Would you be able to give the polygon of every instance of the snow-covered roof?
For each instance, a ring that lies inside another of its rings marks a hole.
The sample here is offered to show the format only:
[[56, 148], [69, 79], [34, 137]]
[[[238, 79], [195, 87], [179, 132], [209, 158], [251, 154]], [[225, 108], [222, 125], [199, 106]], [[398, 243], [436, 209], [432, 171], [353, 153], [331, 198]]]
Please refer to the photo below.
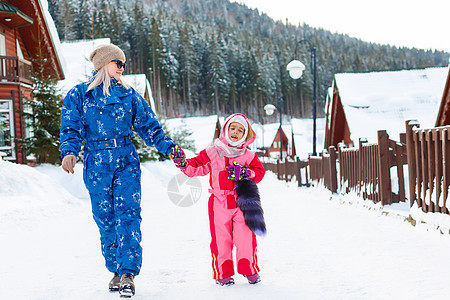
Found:
[[148, 96], [150, 100], [150, 105], [155, 111], [155, 105], [151, 90], [150, 84], [145, 74], [130, 74], [128, 75], [123, 75], [124, 80], [128, 83], [129, 83], [143, 98], [147, 90]]
[[93, 64], [89, 60], [89, 55], [96, 46], [100, 44], [109, 44], [110, 40], [108, 37], [103, 39], [102, 39], [70, 41], [61, 43], [61, 51], [67, 63], [65, 67], [65, 80], [59, 81], [58, 85], [64, 94], [68, 92], [72, 87], [79, 83], [86, 81], [91, 76], [93, 69]]
[[[295, 146], [297, 156], [303, 159], [307, 159], [312, 152], [313, 138], [313, 118], [307, 119], [293, 119], [291, 120], [293, 128]], [[325, 124], [325, 118], [316, 118], [316, 152], [318, 153], [322, 151], [324, 146]]]
[[133, 74], [129, 75], [123, 75], [124, 80], [128, 83], [132, 85], [137, 92], [141, 94], [144, 94], [147, 87], [146, 83], [147, 79], [145, 74]]
[[[252, 123], [252, 127], [256, 134], [255, 142], [251, 145], [252, 149], [260, 148], [264, 147], [265, 148], [270, 148], [273, 141], [275, 137], [278, 133], [279, 127], [279, 123], [274, 123], [266, 124], [262, 125], [257, 123]], [[291, 136], [291, 132], [292, 126], [283, 124], [282, 128], [284, 132], [287, 136], [290, 142]]]
[[[213, 115], [209, 116], [181, 118], [164, 119], [166, 127], [170, 130], [176, 129], [184, 127], [184, 129], [191, 130], [194, 134], [187, 138], [194, 141], [195, 148], [197, 153], [206, 148], [212, 145], [213, 140], [215, 131], [215, 127], [218, 119], [217, 115]], [[223, 120], [222, 120], [220, 124], [223, 124]]]
[[344, 109], [352, 140], [356, 143], [361, 137], [365, 137], [371, 142], [377, 141], [377, 130], [387, 130], [391, 138], [395, 140], [399, 140], [399, 133], [405, 132], [405, 121], [409, 119], [415, 119], [419, 121], [422, 127], [433, 127], [436, 121], [437, 116], [447, 76], [449, 67], [437, 67], [422, 69], [364, 73], [343, 73], [335, 75], [335, 80]]
[[61, 45], [58, 33], [56, 27], [48, 9], [48, 4], [47, 0], [40, 0], [38, 1], [41, 7], [44, 18], [44, 22], [45, 22], [49, 31], [50, 37], [54, 47], [56, 54], [58, 60], [62, 68], [63, 75], [66, 76], [68, 75], [65, 72], [66, 66], [66, 62], [63, 55], [62, 54], [61, 49]]
[[[89, 55], [97, 45], [104, 44], [109, 44], [111, 43], [109, 38], [101, 38], [103, 39], [85, 40], [69, 41], [61, 44], [61, 52], [67, 61], [65, 68], [66, 79], [58, 82], [58, 84], [64, 94], [68, 92], [71, 88], [77, 84], [85, 81], [92, 75], [93, 65], [89, 59]], [[147, 88], [148, 94], [150, 98], [150, 104], [152, 108], [156, 108], [152, 97], [151, 88], [145, 74], [130, 74], [128, 75], [124, 75], [124, 80], [132, 86], [143, 98]]]

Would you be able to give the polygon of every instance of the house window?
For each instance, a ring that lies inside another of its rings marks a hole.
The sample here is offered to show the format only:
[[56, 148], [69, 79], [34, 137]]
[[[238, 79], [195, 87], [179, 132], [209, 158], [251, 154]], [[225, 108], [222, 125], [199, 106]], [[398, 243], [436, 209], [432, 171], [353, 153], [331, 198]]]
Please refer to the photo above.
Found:
[[[5, 35], [1, 34], [0, 35], [0, 56], [6, 56], [6, 40]], [[2, 58], [0, 61], [1, 61], [0, 68], [0, 75], [1, 77], [5, 77], [6, 75], [6, 63], [5, 59]], [[7, 80], [3, 78], [1, 81], [7, 81]]]
[[6, 56], [6, 40], [5, 35], [1, 34], [0, 35], [0, 56]]
[[13, 113], [12, 100], [0, 100], [0, 152], [4, 152], [1, 154], [5, 160], [15, 160], [14, 143], [14, 132]]
[[29, 103], [24, 102], [23, 107], [23, 111], [25, 118], [24, 117], [25, 129], [25, 138], [30, 138], [34, 136], [33, 127], [33, 110], [31, 104]]
[[17, 56], [22, 59], [24, 59], [24, 56], [20, 46], [20, 44], [17, 38], [16, 40]]

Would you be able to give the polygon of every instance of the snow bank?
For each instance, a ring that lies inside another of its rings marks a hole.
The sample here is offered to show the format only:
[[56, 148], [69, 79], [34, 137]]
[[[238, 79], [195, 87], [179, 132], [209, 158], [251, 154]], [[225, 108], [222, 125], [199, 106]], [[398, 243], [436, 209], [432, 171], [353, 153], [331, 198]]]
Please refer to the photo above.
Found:
[[[42, 218], [49, 217], [60, 212], [62, 210], [70, 209], [71, 206], [80, 204], [80, 200], [73, 196], [58, 183], [49, 176], [41, 173], [37, 169], [0, 160], [0, 226], [2, 225], [20, 222], [25, 222], [31, 217], [39, 216]], [[55, 166], [50, 167], [55, 169]]]

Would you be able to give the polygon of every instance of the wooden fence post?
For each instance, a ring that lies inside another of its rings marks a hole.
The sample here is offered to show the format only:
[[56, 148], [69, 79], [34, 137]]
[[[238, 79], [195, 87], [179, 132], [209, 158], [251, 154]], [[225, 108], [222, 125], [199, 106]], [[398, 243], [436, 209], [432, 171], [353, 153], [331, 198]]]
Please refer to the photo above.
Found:
[[421, 196], [423, 188], [423, 180], [422, 175], [423, 177], [422, 168], [422, 150], [421, 139], [422, 131], [416, 130], [418, 131], [413, 131], [413, 138], [414, 144], [413, 142], [415, 157], [415, 177], [416, 181], [414, 186], [416, 190], [415, 194], [416, 200], [418, 207], [423, 208], [422, 201], [422, 196]]
[[284, 166], [284, 178], [287, 183], [289, 180], [289, 172], [288, 159], [286, 156]]
[[281, 169], [280, 165], [280, 161], [281, 160], [277, 159], [277, 179], [280, 180]]
[[357, 186], [357, 194], [364, 197], [362, 182], [364, 182], [365, 187], [367, 182], [367, 181], [365, 177], [365, 171], [368, 166], [363, 166], [364, 162], [366, 161], [365, 158], [365, 152], [362, 145], [368, 142], [366, 138], [360, 138], [359, 141], [358, 161], [359, 169], [358, 167]]
[[442, 172], [443, 180], [443, 197], [444, 201], [443, 203], [442, 212], [447, 213], [448, 215], [449, 212], [446, 206], [446, 203], [448, 195], [448, 187], [450, 183], [450, 150], [448, 138], [448, 132], [447, 128], [441, 131], [442, 133], [442, 160], [443, 168]]
[[344, 174], [343, 167], [343, 159], [344, 161], [342, 150], [343, 144], [339, 144], [338, 147], [338, 152], [339, 170], [340, 170], [339, 173], [340, 173], [339, 180], [340, 184], [339, 185], [342, 193], [344, 192], [343, 187], [345, 188], [345, 192], [347, 192], [346, 188], [347, 188], [344, 184], [343, 178]]
[[429, 188], [428, 183], [428, 173], [427, 171], [428, 161], [427, 142], [426, 131], [422, 129], [419, 133], [419, 138], [421, 150], [421, 159], [422, 181], [422, 187], [423, 185], [422, 194], [422, 209], [424, 212], [428, 212], [428, 207], [426, 197], [427, 192]]
[[427, 171], [428, 187], [429, 191], [428, 195], [429, 207], [428, 205], [429, 210], [427, 211], [431, 212], [435, 212], [435, 209], [434, 200], [432, 199], [432, 195], [434, 190], [434, 180], [435, 176], [434, 157], [435, 154], [434, 149], [434, 143], [432, 137], [432, 130], [430, 129], [426, 131], [425, 136], [427, 147], [426, 152], [427, 150], [428, 155], [427, 160], [427, 167], [428, 173]]
[[330, 182], [331, 186], [330, 185], [331, 192], [336, 193], [337, 191], [337, 174], [336, 163], [337, 157], [336, 148], [333, 146], [329, 146], [328, 150], [330, 158], [329, 161], [330, 167], [329, 165], [329, 169], [330, 175], [329, 173], [330, 178]]
[[390, 178], [390, 164], [389, 141], [389, 137], [385, 129], [378, 131], [378, 153], [379, 175], [380, 192], [381, 200], [381, 204], [383, 205], [392, 204], [392, 196]]
[[309, 183], [308, 178], [310, 178], [311, 171], [310, 173], [310, 170], [308, 174], [308, 169], [310, 169], [310, 162], [308, 158], [308, 162], [306, 167], [305, 168], [305, 176], [306, 186], [309, 187], [310, 185], [310, 181]]
[[435, 212], [442, 212], [443, 210], [440, 204], [440, 199], [442, 192], [441, 188], [442, 174], [442, 151], [441, 131], [438, 127], [437, 129], [433, 130], [432, 134], [432, 138], [434, 142], [434, 161], [435, 171], [434, 170], [435, 177]]
[[299, 157], [296, 157], [295, 168], [296, 175], [298, 183], [298, 187], [301, 187], [302, 185], [301, 170], [300, 161]]
[[396, 143], [395, 147], [396, 162], [399, 191], [398, 195], [399, 197], [397, 202], [401, 202], [406, 201], [405, 196], [405, 182], [404, 177], [403, 166], [404, 162], [403, 145], [401, 144]]

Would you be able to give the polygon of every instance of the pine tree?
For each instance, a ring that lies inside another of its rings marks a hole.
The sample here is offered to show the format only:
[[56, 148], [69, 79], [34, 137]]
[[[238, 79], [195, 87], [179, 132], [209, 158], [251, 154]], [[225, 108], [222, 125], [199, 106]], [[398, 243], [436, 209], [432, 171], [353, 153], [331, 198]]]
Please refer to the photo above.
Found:
[[93, 14], [95, 11], [91, 1], [89, 0], [76, 0], [75, 9], [75, 20], [74, 18], [75, 27], [76, 39], [84, 39], [87, 37], [87, 33], [93, 28], [92, 21], [93, 23]]
[[193, 105], [198, 99], [197, 91], [198, 75], [198, 58], [195, 52], [194, 47], [191, 36], [191, 33], [187, 24], [183, 24], [185, 25], [179, 30], [180, 37], [177, 54], [178, 53], [179, 68], [180, 82], [182, 84], [179, 91], [181, 96], [185, 103], [189, 108], [190, 115], [194, 113]]
[[21, 146], [27, 155], [33, 155], [38, 163], [50, 163], [54, 164], [60, 162], [59, 141], [61, 106], [63, 99], [57, 88], [57, 80], [53, 74], [49, 74], [48, 70], [51, 70], [50, 61], [44, 56], [41, 46], [39, 46], [37, 56], [32, 59], [33, 67], [32, 77], [33, 93], [33, 99], [30, 104], [33, 112], [31, 115], [25, 115], [32, 127], [33, 136], [20, 141]]
[[49, 0], [49, 11], [55, 23], [58, 33], [60, 40], [70, 40], [75, 39], [74, 22], [75, 11], [74, 6], [71, 0]]
[[209, 94], [208, 96], [212, 98], [213, 102], [213, 107], [215, 107], [214, 113], [220, 115], [221, 111], [219, 101], [222, 98], [227, 98], [230, 84], [229, 75], [227, 69], [227, 55], [226, 48], [222, 46], [222, 42], [213, 35], [210, 42], [208, 55], [207, 56], [207, 63], [206, 67], [205, 74], [208, 80], [205, 89]]
[[[126, 52], [130, 71], [149, 74], [158, 113], [168, 116], [191, 115], [199, 113], [219, 113], [225, 115], [240, 109], [251, 118], [256, 114], [257, 106], [281, 96], [285, 99], [286, 112], [294, 116], [310, 117], [311, 113], [308, 109], [312, 102], [313, 88], [308, 49], [302, 47], [298, 52], [298, 57], [307, 67], [301, 80], [292, 80], [287, 74], [286, 65], [293, 57], [296, 41], [308, 38], [317, 50], [317, 93], [324, 92], [331, 84], [335, 73], [359, 71], [382, 71], [448, 65], [449, 53], [426, 50], [402, 48], [365, 42], [342, 34], [334, 34], [328, 31], [311, 27], [306, 24], [294, 25], [272, 20], [267, 16], [238, 3], [225, 0], [49, 0], [49, 10], [53, 17], [61, 40], [107, 37]], [[324, 112], [319, 106], [317, 112]]]
[[[172, 130], [168, 130], [164, 120], [159, 117], [159, 122], [165, 134], [169, 136], [175, 143], [185, 150], [195, 151], [194, 141], [190, 139], [193, 132], [185, 127], [185, 125], [182, 125]], [[134, 135], [131, 139], [137, 150], [141, 162], [149, 161], [164, 160], [169, 159], [161, 153], [157, 151], [155, 147], [148, 147], [142, 139], [134, 131]]]

